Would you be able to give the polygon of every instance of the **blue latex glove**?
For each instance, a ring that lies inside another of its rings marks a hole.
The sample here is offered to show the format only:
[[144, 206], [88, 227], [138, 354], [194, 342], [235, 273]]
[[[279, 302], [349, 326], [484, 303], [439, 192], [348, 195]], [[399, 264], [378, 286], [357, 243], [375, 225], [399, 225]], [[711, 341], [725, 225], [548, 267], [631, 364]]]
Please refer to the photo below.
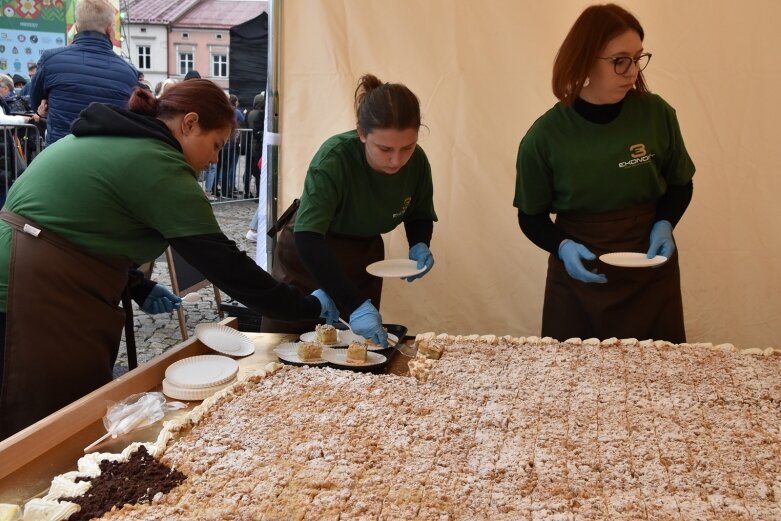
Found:
[[155, 314], [174, 311], [180, 307], [181, 298], [175, 295], [164, 286], [160, 284], [156, 284], [145, 300], [142, 306], [143, 311], [149, 314]]
[[587, 283], [606, 283], [607, 279], [605, 275], [597, 272], [596, 268], [589, 272], [583, 265], [582, 260], [593, 260], [597, 257], [590, 250], [583, 245], [574, 241], [567, 239], [560, 244], [558, 251], [558, 256], [563, 262], [567, 273], [574, 279]]
[[669, 259], [674, 253], [676, 248], [674, 240], [672, 236], [672, 227], [671, 223], [665, 220], [660, 220], [654, 224], [650, 232], [649, 247], [647, 254], [647, 258], [652, 258], [657, 255], [661, 255]]
[[310, 294], [314, 296], [320, 301], [321, 309], [320, 317], [325, 319], [326, 323], [332, 325], [338, 321], [339, 317], [339, 312], [331, 298], [321, 289], [317, 289]]
[[407, 282], [411, 282], [422, 277], [431, 270], [434, 264], [434, 259], [432, 254], [428, 247], [425, 243], [416, 243], [409, 251], [409, 259], [417, 261], [417, 268], [420, 269], [426, 267], [425, 271], [415, 275], [406, 278]]
[[388, 348], [387, 334], [382, 325], [382, 319], [377, 309], [372, 305], [371, 300], [366, 300], [363, 304], [353, 311], [349, 319], [350, 329], [357, 334], [373, 341], [384, 348]]

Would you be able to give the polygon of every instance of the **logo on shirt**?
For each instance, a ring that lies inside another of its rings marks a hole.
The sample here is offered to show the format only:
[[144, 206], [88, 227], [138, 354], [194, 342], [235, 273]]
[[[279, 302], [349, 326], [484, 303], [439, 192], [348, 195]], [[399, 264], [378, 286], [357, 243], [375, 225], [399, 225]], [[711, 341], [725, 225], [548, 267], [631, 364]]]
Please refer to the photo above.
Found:
[[629, 150], [631, 159], [617, 163], [619, 168], [631, 168], [640, 165], [649, 161], [655, 154], [651, 153], [648, 153], [644, 144], [637, 144], [629, 146]]
[[393, 219], [403, 216], [406, 211], [409, 207], [411, 203], [411, 197], [406, 197], [403, 202], [401, 210], [397, 213], [393, 213]]

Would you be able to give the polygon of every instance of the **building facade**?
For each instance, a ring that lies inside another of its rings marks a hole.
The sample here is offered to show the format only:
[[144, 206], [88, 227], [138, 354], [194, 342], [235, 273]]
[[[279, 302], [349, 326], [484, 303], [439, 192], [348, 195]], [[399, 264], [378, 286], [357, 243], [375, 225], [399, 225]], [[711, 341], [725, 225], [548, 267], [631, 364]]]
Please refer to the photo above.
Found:
[[189, 70], [197, 70], [202, 77], [213, 81], [225, 89], [228, 88], [229, 71], [228, 67], [230, 36], [229, 29], [213, 29], [176, 27], [171, 29], [169, 36], [168, 57], [168, 66], [169, 76], [182, 79]]
[[122, 49], [127, 58], [143, 75], [152, 88], [167, 78], [182, 80], [189, 70], [197, 70], [202, 77], [213, 81], [227, 90], [229, 77], [230, 28], [253, 18], [267, 10], [267, 2], [259, 0], [181, 0], [174, 2], [167, 0], [125, 0], [120, 3], [123, 42]]
[[128, 24], [123, 49], [127, 59], [144, 75], [145, 81], [153, 87], [159, 82], [164, 81], [168, 76], [168, 29], [165, 25], [155, 24]]

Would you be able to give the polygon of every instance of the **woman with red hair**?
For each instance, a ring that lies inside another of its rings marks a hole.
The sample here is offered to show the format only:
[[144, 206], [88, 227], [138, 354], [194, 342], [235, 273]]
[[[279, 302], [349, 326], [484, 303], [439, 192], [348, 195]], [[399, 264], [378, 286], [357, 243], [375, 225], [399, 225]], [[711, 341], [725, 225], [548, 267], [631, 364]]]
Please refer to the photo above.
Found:
[[[664, 339], [673, 342], [685, 342], [685, 338], [678, 258], [672, 232], [690, 202], [695, 168], [685, 148], [674, 109], [659, 96], [648, 91], [643, 72], [652, 56], [643, 46], [644, 32], [638, 20], [629, 12], [614, 4], [589, 6], [576, 21], [561, 46], [553, 67], [553, 92], [560, 101], [534, 123], [521, 142], [517, 157], [515, 203], [522, 232], [533, 242], [550, 253], [541, 334], [563, 340], [572, 337]], [[643, 252], [650, 259], [660, 255], [669, 259], [656, 269], [630, 269], [613, 267], [596, 260], [598, 255], [613, 252]], [[554, 225], [549, 214], [558, 214]]]
[[[221, 88], [209, 81], [195, 79], [169, 87], [158, 99], [150, 91], [137, 88], [129, 100], [129, 110], [94, 102], [72, 125], [72, 134], [47, 147], [13, 186], [0, 217], [0, 371], [0, 438], [6, 437], [111, 380], [125, 316], [118, 304], [127, 285], [129, 269], [161, 255], [169, 245], [215, 285], [260, 314], [284, 320], [317, 319], [336, 320], [339, 315], [329, 297], [321, 289], [308, 296], [272, 278], [222, 233], [196, 176], [211, 162], [235, 131], [234, 111]], [[165, 289], [148, 281], [129, 285], [132, 297], [146, 308], [151, 297], [159, 309], [171, 310], [179, 299]]]

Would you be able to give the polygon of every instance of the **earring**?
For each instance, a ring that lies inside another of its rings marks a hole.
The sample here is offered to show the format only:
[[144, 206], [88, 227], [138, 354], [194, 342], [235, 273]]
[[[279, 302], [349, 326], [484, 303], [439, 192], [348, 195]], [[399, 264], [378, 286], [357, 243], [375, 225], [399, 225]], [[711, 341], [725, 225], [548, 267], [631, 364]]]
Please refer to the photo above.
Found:
[[583, 83], [583, 87], [585, 87], [589, 85], [590, 83], [590, 78], [588, 77], [586, 77], [584, 82]]

